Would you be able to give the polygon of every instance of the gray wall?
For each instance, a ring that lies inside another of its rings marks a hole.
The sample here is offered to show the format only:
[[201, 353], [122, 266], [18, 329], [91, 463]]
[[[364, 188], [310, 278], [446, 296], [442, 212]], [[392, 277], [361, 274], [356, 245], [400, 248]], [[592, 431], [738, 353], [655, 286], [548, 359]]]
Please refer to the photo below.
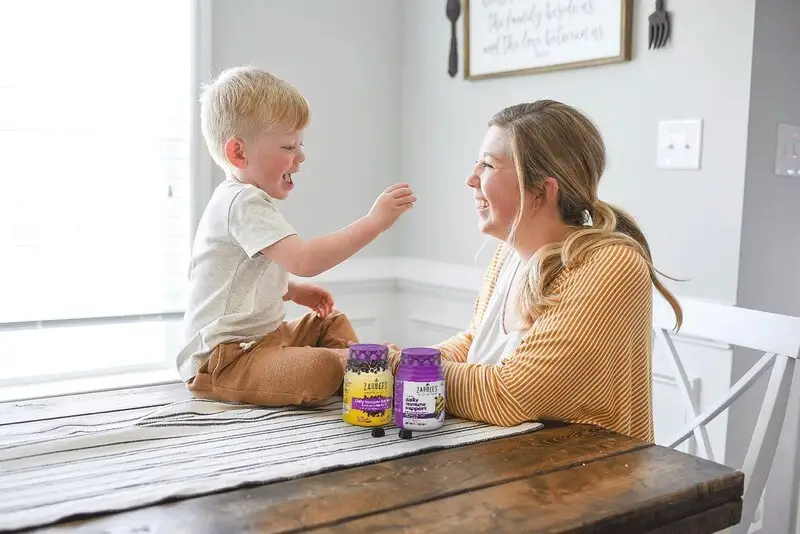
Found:
[[[296, 188], [281, 209], [304, 237], [312, 237], [338, 229], [367, 213], [378, 194], [389, 185], [400, 179], [399, 151], [400, 127], [400, 31], [401, 3], [393, 0], [215, 0], [212, 5], [213, 73], [234, 65], [249, 64], [270, 70], [292, 82], [306, 95], [312, 106], [312, 123], [307, 132], [306, 147], [307, 158], [295, 180]], [[388, 255], [394, 252], [393, 241], [400, 240], [394, 227], [363, 251], [362, 255]]]
[[[762, 0], [757, 3], [755, 25], [743, 219], [738, 290], [738, 304], [745, 307], [791, 315], [800, 316], [800, 233], [794, 225], [800, 199], [800, 179], [774, 175], [774, 166], [777, 123], [783, 121], [800, 126], [800, 3], [796, 0]], [[798, 438], [798, 417], [800, 413], [800, 396], [796, 391], [789, 403], [786, 428], [783, 434], [766, 494], [767, 501], [764, 532], [786, 533], [793, 519], [792, 506], [799, 496], [791, 488], [798, 471], [795, 455]], [[744, 448], [757, 417], [766, 381], [762, 379], [758, 386], [732, 408], [731, 416], [739, 424], [730, 426], [728, 436], [728, 450], [733, 462], [744, 457]], [[733, 375], [737, 378], [748, 370], [759, 356], [739, 350], [734, 359]], [[795, 374], [795, 387], [800, 386], [800, 368]]]
[[[736, 295], [749, 102], [754, 6], [753, 0], [669, 0], [674, 22], [673, 44], [659, 51], [647, 50], [647, 20], [655, 2], [636, 0], [633, 61], [617, 65], [526, 76], [466, 82], [461, 75], [453, 80], [446, 74], [450, 30], [444, 12], [444, 1], [403, 0], [402, 131], [401, 174], [412, 178], [420, 197], [412, 217], [403, 220], [401, 254], [469, 264], [483, 240], [477, 232], [473, 202], [464, 181], [477, 155], [488, 117], [505, 105], [544, 98], [554, 98], [582, 108], [598, 122], [608, 144], [609, 166], [600, 191], [603, 199], [623, 205], [637, 217], [651, 241], [658, 268], [675, 277], [692, 280], [673, 286], [679, 293], [733, 303]], [[655, 169], [656, 132], [658, 119], [703, 118], [705, 123], [703, 166], [700, 172], [668, 172]]]
[[[800, 277], [797, 270], [800, 265], [800, 232], [795, 226], [800, 198], [800, 179], [774, 175], [774, 169], [777, 122], [800, 125], [800, 5], [797, 0], [772, 0], [758, 2], [755, 27], [745, 189], [738, 294], [740, 305], [793, 315], [800, 315]], [[781, 283], [764, 283], [777, 278]]]

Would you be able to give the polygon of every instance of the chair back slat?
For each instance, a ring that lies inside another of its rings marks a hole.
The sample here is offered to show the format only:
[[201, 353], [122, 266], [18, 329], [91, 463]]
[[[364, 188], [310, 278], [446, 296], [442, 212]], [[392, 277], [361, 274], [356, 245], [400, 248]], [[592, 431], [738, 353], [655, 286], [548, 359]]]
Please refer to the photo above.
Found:
[[[721, 342], [758, 351], [778, 354], [797, 359], [800, 354], [800, 318], [693, 299], [679, 298], [684, 315], [683, 325], [680, 330], [679, 335]], [[672, 331], [675, 325], [675, 318], [671, 308], [659, 295], [654, 301], [654, 323], [656, 327]]]
[[[654, 299], [654, 328], [657, 345], [674, 364], [675, 378], [682, 393], [682, 399], [692, 420], [668, 443], [674, 448], [693, 434], [700, 440], [702, 449], [708, 449], [707, 458], [713, 459], [705, 426], [733, 403], [764, 373], [771, 370], [770, 379], [742, 469], [745, 475], [745, 489], [741, 522], [730, 530], [737, 534], [746, 534], [761, 500], [768, 475], [774, 459], [791, 391], [794, 365], [800, 354], [800, 318], [692, 299], [679, 298], [684, 315], [682, 327], [678, 333], [674, 334], [675, 318], [670, 306], [657, 294]], [[724, 398], [704, 403], [707, 407], [701, 413], [689, 390], [691, 386], [673, 339], [677, 337], [693, 338], [756, 350], [765, 355], [730, 388]]]

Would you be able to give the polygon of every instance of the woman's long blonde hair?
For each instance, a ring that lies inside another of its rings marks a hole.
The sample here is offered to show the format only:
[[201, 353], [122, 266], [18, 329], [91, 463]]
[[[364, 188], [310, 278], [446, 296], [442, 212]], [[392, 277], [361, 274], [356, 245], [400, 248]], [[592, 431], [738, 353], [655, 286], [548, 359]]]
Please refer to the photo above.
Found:
[[[543, 183], [550, 176], [559, 183], [558, 208], [564, 222], [578, 228], [562, 242], [553, 243], [539, 250], [531, 260], [517, 302], [517, 310], [524, 327], [529, 328], [537, 316], [559, 299], [552, 291], [553, 282], [562, 269], [579, 264], [589, 252], [602, 246], [621, 245], [631, 247], [641, 254], [649, 267], [652, 283], [673, 309], [676, 317], [676, 330], [680, 328], [682, 321], [682, 310], [676, 298], [658, 279], [646, 238], [634, 219], [624, 211], [602, 201], [597, 197], [599, 181], [605, 170], [606, 160], [604, 142], [598, 129], [583, 113], [565, 104], [551, 100], [542, 100], [531, 103], [525, 103], [505, 108], [492, 117], [488, 124], [505, 130], [510, 146], [511, 157], [516, 168], [521, 193], [526, 191], [538, 195], [544, 194]], [[520, 194], [520, 206], [510, 235], [511, 241], [521, 220], [525, 206], [525, 194]]]

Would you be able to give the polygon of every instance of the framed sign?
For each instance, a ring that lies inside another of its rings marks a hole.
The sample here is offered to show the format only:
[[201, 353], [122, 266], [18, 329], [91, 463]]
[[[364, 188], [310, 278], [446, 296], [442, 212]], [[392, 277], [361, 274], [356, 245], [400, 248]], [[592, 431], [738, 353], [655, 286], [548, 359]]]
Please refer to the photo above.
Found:
[[475, 79], [542, 72], [599, 65], [630, 60], [631, 47], [633, 0], [465, 0], [465, 78]]

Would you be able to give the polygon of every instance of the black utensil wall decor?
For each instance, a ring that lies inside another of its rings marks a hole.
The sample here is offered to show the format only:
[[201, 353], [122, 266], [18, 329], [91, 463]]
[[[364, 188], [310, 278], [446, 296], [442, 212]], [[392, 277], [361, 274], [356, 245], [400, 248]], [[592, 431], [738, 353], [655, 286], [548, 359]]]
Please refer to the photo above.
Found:
[[649, 18], [649, 49], [664, 47], [668, 42], [670, 34], [670, 22], [668, 13], [664, 8], [664, 0], [656, 0], [656, 10]]
[[446, 15], [451, 24], [451, 36], [448, 72], [451, 77], [455, 77], [458, 71], [458, 52], [456, 34], [456, 23], [460, 16], [461, 12], [461, 7], [460, 0], [447, 0], [446, 7]]

